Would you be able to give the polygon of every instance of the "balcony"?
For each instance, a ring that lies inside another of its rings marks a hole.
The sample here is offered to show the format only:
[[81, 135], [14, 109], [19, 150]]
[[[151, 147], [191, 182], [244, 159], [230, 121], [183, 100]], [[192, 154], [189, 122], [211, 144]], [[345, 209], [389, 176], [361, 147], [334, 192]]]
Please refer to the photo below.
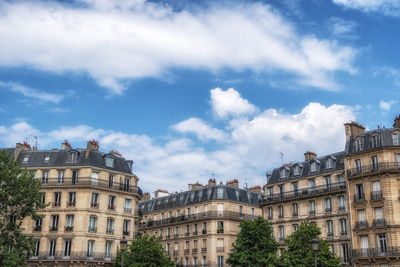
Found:
[[114, 234], [114, 229], [106, 229], [106, 234]]
[[104, 253], [94, 253], [89, 257], [86, 251], [76, 252], [71, 252], [69, 256], [64, 256], [64, 255], [63, 251], [56, 251], [54, 255], [49, 257], [48, 252], [44, 252], [38, 253], [40, 254], [36, 256], [32, 256], [28, 261], [40, 261], [52, 259], [50, 260], [63, 260], [84, 261], [92, 261], [109, 262], [115, 259], [109, 255], [106, 256]]
[[36, 225], [33, 227], [33, 231], [40, 232], [41, 232], [42, 228], [42, 226], [40, 225]]
[[174, 250], [173, 253], [173, 255], [178, 255], [179, 250], [178, 252], [178, 250]]
[[206, 253], [207, 252], [207, 248], [205, 247], [204, 246], [201, 250], [202, 253]]
[[190, 236], [190, 234], [191, 233], [187, 232], [186, 231], [185, 236]]
[[358, 221], [360, 222], [356, 222], [355, 227], [356, 230], [360, 230], [367, 229], [368, 227], [368, 222], [366, 221]]
[[198, 233], [199, 232], [195, 231], [194, 230], [193, 235], [198, 235]]
[[357, 203], [364, 202], [366, 201], [365, 198], [364, 194], [360, 194], [360, 195], [355, 194], [354, 197], [354, 202]]
[[73, 231], [73, 226], [65, 226], [65, 232], [72, 231]]
[[332, 232], [328, 232], [327, 235], [327, 237], [333, 237], [334, 235], [334, 233]]
[[99, 208], [99, 203], [97, 202], [91, 202], [91, 208]]
[[374, 201], [381, 200], [383, 199], [383, 195], [381, 190], [377, 191], [372, 191], [371, 194], [371, 200]]
[[68, 202], [67, 203], [67, 207], [75, 207], [76, 206], [76, 202], [74, 201], [70, 201]]
[[179, 234], [174, 234], [174, 238], [178, 238], [179, 236]]
[[52, 207], [60, 207], [60, 202], [52, 202]]
[[332, 183], [328, 185], [324, 185], [313, 187], [301, 188], [296, 191], [291, 191], [264, 196], [262, 202], [261, 200], [261, 205], [267, 205], [275, 203], [284, 202], [288, 201], [304, 199], [317, 196], [318, 195], [325, 195], [334, 193], [345, 192], [346, 186], [345, 182], [339, 182], [335, 183]]
[[[130, 235], [130, 231], [123, 231], [123, 235], [125, 236], [129, 236]], [[162, 239], [162, 235], [160, 235], [161, 240]]]
[[171, 238], [170, 234], [167, 234], [166, 237], [166, 239], [170, 239]]
[[340, 211], [345, 211], [346, 210], [345, 206], [339, 206], [338, 209]]
[[184, 255], [188, 255], [189, 253], [189, 249], [184, 249]]
[[331, 213], [332, 212], [332, 208], [325, 208], [325, 213]]
[[192, 250], [192, 254], [197, 254], [198, 250], [197, 248], [193, 248]]
[[392, 171], [396, 172], [400, 171], [400, 164], [397, 162], [382, 162], [382, 163], [367, 165], [362, 166], [347, 170], [347, 177], [350, 178], [362, 175], [368, 175], [376, 173], [387, 172]]
[[218, 235], [219, 234], [224, 233], [224, 228], [222, 227], [218, 227], [217, 230]]
[[238, 216], [240, 212], [223, 212], [223, 213], [215, 211], [208, 211], [210, 212], [200, 213], [196, 217], [192, 216], [189, 217], [184, 215], [177, 217], [170, 218], [162, 220], [151, 221], [145, 222], [140, 222], [138, 226], [140, 228], [138, 229], [154, 228], [158, 227], [162, 225], [166, 225], [179, 224], [183, 222], [196, 222], [206, 220], [211, 220], [216, 219], [220, 220], [227, 219], [237, 221], [251, 220], [252, 216], [251, 214], [245, 214], [241, 217]]
[[217, 247], [216, 251], [218, 252], [216, 253], [223, 253], [224, 251], [224, 247]]
[[203, 229], [202, 232], [202, 234], [207, 234], [207, 229]]
[[65, 178], [63, 184], [59, 184], [57, 178], [50, 178], [46, 179], [38, 178], [38, 180], [42, 182], [42, 186], [45, 188], [50, 187], [72, 187], [70, 186], [86, 187], [88, 186], [98, 188], [105, 188], [120, 191], [128, 192], [132, 193], [140, 195], [138, 196], [143, 196], [142, 190], [136, 186], [128, 185], [121, 183], [116, 183], [116, 182], [109, 184], [109, 181], [97, 180], [99, 181], [94, 181], [90, 178]]
[[360, 249], [352, 250], [352, 254], [353, 258], [363, 258], [382, 257], [396, 257], [396, 258], [400, 256], [400, 247], [388, 247], [384, 248], [372, 248]]
[[130, 208], [124, 208], [124, 213], [131, 213], [132, 209]]
[[385, 219], [381, 218], [383, 219], [377, 219], [373, 220], [373, 227], [378, 228], [384, 227], [386, 226], [386, 222]]
[[89, 227], [88, 230], [88, 232], [96, 233], [97, 231], [97, 227]]
[[341, 230], [340, 233], [341, 236], [347, 236], [347, 231], [345, 231]]
[[108, 205], [108, 209], [111, 210], [115, 211], [116, 207], [116, 206], [112, 204], [113, 205]]
[[58, 231], [58, 226], [50, 226], [49, 229], [51, 231]]
[[309, 215], [315, 215], [315, 210], [309, 210]]

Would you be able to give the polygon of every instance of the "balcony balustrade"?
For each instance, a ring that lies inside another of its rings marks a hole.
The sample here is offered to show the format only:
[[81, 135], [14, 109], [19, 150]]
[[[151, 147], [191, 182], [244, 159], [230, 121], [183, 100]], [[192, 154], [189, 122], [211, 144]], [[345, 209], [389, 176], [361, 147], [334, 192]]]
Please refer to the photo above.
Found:
[[198, 250], [197, 248], [193, 248], [192, 250], [192, 254], [197, 254]]
[[374, 173], [378, 173], [384, 171], [399, 171], [400, 169], [400, 163], [396, 162], [382, 162], [382, 163], [367, 165], [362, 166], [347, 170], [347, 176], [350, 178], [354, 176], [364, 175], [368, 175]]
[[352, 250], [352, 257], [355, 258], [363, 258], [382, 257], [399, 257], [400, 255], [400, 247], [383, 247], [381, 248], [377, 247], [379, 248], [374, 248], [358, 249]]
[[42, 226], [40, 225], [35, 225], [33, 229], [33, 231], [40, 232], [42, 230]]
[[178, 255], [179, 251], [178, 250], [174, 250], [173, 255]]
[[364, 194], [355, 194], [354, 197], [354, 202], [358, 203], [366, 201], [365, 198]]
[[373, 220], [373, 227], [380, 228], [380, 227], [384, 227], [386, 226], [386, 222], [384, 218], [380, 219], [377, 219]]
[[51, 231], [58, 231], [58, 226], [50, 226], [49, 229]]
[[189, 249], [185, 249], [184, 251], [184, 255], [188, 255], [189, 253]]
[[225, 251], [224, 248], [225, 247], [217, 247], [217, 253], [223, 253]]
[[65, 230], [66, 232], [69, 231], [73, 231], [73, 226], [65, 226]]
[[366, 221], [358, 221], [360, 222], [356, 222], [355, 227], [355, 229], [360, 230], [368, 228], [368, 222]]
[[194, 230], [193, 235], [198, 235], [198, 233], [199, 232], [195, 231]]
[[207, 252], [207, 248], [205, 247], [204, 246], [201, 250], [202, 253], [206, 253]]
[[383, 199], [383, 195], [381, 190], [377, 191], [372, 191], [371, 194], [371, 200], [381, 200]]
[[64, 256], [64, 253], [61, 251], [56, 251], [54, 255], [49, 257], [48, 252], [44, 252], [38, 253], [40, 254], [36, 256], [32, 256], [29, 260], [29, 261], [33, 261], [52, 260], [63, 260], [90, 261], [102, 261], [109, 262], [113, 260], [114, 260], [114, 255], [106, 255], [103, 253], [93, 253], [93, 254], [88, 256], [88, 255], [87, 251], [75, 252], [71, 252], [69, 256]]
[[178, 238], [179, 236], [179, 234], [174, 234], [174, 238]]

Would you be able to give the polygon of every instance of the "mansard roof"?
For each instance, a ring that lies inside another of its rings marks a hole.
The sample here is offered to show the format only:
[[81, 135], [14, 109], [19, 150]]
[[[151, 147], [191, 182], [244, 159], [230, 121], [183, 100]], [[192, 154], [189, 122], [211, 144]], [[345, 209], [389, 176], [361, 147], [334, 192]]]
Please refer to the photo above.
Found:
[[[295, 163], [290, 166], [286, 165], [280, 167], [273, 170], [271, 175], [268, 180], [267, 185], [272, 185], [278, 183], [284, 182], [289, 180], [293, 180], [318, 175], [324, 175], [330, 173], [334, 171], [344, 171], [344, 160], [345, 152], [343, 151], [315, 158], [302, 162]], [[333, 159], [333, 168], [326, 168], [326, 164], [329, 158]], [[315, 162], [317, 165], [317, 169], [315, 172], [311, 172], [311, 164]], [[288, 171], [284, 178], [281, 178], [281, 169], [284, 168]], [[299, 175], [294, 175], [294, 169], [298, 165], [300, 168]]]
[[[174, 194], [164, 197], [157, 198], [139, 203], [139, 208], [142, 213], [145, 214], [153, 212], [181, 207], [188, 205], [200, 203], [212, 200], [226, 200], [233, 201], [239, 203], [246, 204], [254, 206], [259, 206], [260, 201], [262, 197], [262, 193], [257, 193], [252, 191], [238, 188], [231, 187], [224, 185], [219, 185], [215, 186], [208, 186], [200, 189], [192, 190]], [[218, 189], [223, 191], [222, 198], [218, 198]]]

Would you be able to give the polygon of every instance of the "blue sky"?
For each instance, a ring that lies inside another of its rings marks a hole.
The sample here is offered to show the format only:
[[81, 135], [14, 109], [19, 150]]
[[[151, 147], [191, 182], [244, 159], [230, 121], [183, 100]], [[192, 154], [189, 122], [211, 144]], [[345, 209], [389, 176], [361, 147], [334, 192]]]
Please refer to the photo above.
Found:
[[329, 0], [325, 1], [288, 0], [264, 1], [157, 1], [134, 0], [128, 1], [84, 0], [68, 1], [0, 1], [0, 133], [0, 146], [9, 147], [26, 139], [33, 144], [33, 135], [38, 136], [40, 150], [58, 147], [65, 138], [75, 147], [84, 147], [87, 140], [94, 138], [100, 141], [100, 149], [106, 152], [116, 148], [126, 157], [135, 161], [134, 170], [140, 179], [140, 184], [147, 192], [160, 188], [172, 191], [184, 189], [187, 183], [198, 181], [204, 183], [213, 175], [220, 181], [236, 178], [251, 185], [264, 183], [265, 172], [281, 164], [280, 151], [284, 154], [284, 162], [302, 161], [304, 151], [311, 150], [320, 155], [344, 150], [343, 123], [354, 120], [372, 129], [379, 125], [391, 128], [395, 116], [399, 113], [400, 79], [399, 45], [400, 1]]

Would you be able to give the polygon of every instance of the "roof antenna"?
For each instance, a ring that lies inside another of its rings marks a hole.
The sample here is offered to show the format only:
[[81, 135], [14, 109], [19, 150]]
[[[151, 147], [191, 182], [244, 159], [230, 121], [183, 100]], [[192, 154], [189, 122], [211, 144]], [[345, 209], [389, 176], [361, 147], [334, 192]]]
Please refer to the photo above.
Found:
[[38, 137], [33, 135], [32, 136], [35, 140], [35, 147], [37, 151], [38, 149]]
[[281, 160], [282, 166], [283, 164], [283, 159], [284, 155], [281, 151], [280, 154]]

